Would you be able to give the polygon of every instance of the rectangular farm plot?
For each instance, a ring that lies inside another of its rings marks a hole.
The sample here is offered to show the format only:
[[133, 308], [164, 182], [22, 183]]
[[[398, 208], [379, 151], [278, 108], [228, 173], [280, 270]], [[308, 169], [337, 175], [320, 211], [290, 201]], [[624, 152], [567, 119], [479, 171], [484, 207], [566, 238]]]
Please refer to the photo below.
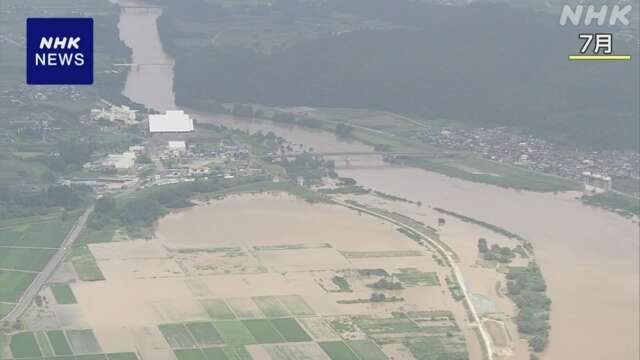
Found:
[[267, 317], [283, 317], [290, 316], [290, 314], [287, 310], [279, 301], [276, 297], [270, 296], [261, 296], [259, 297], [254, 297], [252, 298], [257, 305], [261, 310]]
[[283, 344], [264, 346], [271, 359], [276, 360], [328, 360], [329, 358], [319, 345], [315, 343], [300, 343], [298, 344]]
[[303, 318], [297, 319], [301, 324], [312, 337], [315, 341], [322, 341], [339, 340], [340, 338], [329, 324], [323, 319], [319, 317], [315, 317], [311, 318]]
[[255, 320], [246, 320], [242, 321], [243, 323], [248, 329], [256, 340], [256, 343], [261, 344], [281, 343], [286, 341], [284, 338], [268, 320], [262, 319], [257, 319]]
[[401, 268], [398, 273], [392, 274], [405, 286], [411, 287], [412, 286], [439, 286], [440, 282], [436, 272], [422, 272], [417, 269], [413, 268]]
[[51, 284], [50, 287], [53, 294], [57, 303], [61, 305], [73, 304], [77, 303], [76, 299], [69, 284], [63, 283], [57, 283], [55, 284]]
[[389, 334], [416, 333], [420, 332], [423, 330], [412, 321], [407, 318], [403, 317], [379, 318], [365, 316], [359, 316], [354, 318], [354, 323], [368, 335]]
[[87, 354], [97, 354], [102, 352], [100, 345], [92, 330], [67, 330], [66, 334], [74, 354], [78, 355]]
[[213, 348], [201, 349], [204, 354], [207, 360], [228, 360], [229, 358], [225, 353], [225, 351], [220, 347], [216, 347], [218, 348]]
[[225, 343], [229, 345], [247, 345], [254, 344], [256, 341], [251, 333], [243, 323], [244, 322], [231, 320], [229, 321], [220, 321], [214, 322], [214, 325], [222, 337]]
[[17, 227], [6, 227], [0, 228], [0, 246], [6, 246], [19, 245], [22, 238], [22, 232], [21, 228], [16, 226]]
[[174, 354], [175, 354], [177, 359], [180, 360], [208, 360], [205, 356], [202, 350], [198, 349], [185, 349], [181, 350], [174, 350]]
[[10, 348], [12, 354], [14, 358], [30, 358], [39, 357], [42, 355], [35, 337], [34, 333], [29, 332], [25, 332], [14, 335], [11, 337]]
[[271, 320], [272, 324], [281, 335], [283, 335], [287, 342], [304, 342], [311, 341], [311, 338], [294, 318], [284, 318], [282, 319], [275, 319]]
[[207, 360], [253, 360], [253, 358], [246, 348], [239, 346], [228, 346], [226, 347], [220, 347], [206, 348], [202, 350]]
[[341, 253], [345, 258], [350, 259], [378, 258], [383, 258], [406, 257], [414, 257], [425, 256], [422, 252], [415, 250], [391, 250], [387, 251], [341, 251]]
[[133, 353], [116, 353], [114, 354], [107, 354], [107, 356], [108, 360], [138, 360], [137, 354]]
[[251, 298], [230, 298], [225, 300], [227, 303], [238, 318], [245, 319], [252, 319], [264, 317], [264, 315], [260, 309], [256, 304]]
[[352, 341], [348, 341], [347, 344], [352, 351], [361, 359], [374, 360], [388, 360], [387, 356], [384, 353], [375, 343], [369, 340], [354, 340]]
[[[253, 360], [253, 358], [249, 352], [245, 347], [241, 346], [229, 346], [222, 348], [222, 350], [227, 359], [232, 360]], [[205, 348], [205, 353], [209, 360], [219, 360], [208, 353]], [[225, 360], [221, 358], [220, 360]]]
[[76, 360], [108, 360], [107, 356], [103, 354], [93, 354], [91, 355], [80, 355], [75, 357]]
[[193, 338], [184, 325], [180, 324], [165, 324], [157, 326], [165, 338], [170, 347], [174, 349], [195, 348], [196, 344]]
[[214, 320], [234, 320], [236, 317], [227, 304], [223, 299], [204, 299], [200, 301], [202, 305], [208, 313], [210, 318]]
[[215, 345], [219, 345], [223, 343], [223, 341], [220, 335], [216, 329], [211, 323], [207, 322], [199, 322], [195, 323], [187, 323], [186, 327], [189, 331], [200, 347], [203, 347]]
[[75, 220], [63, 222], [57, 221], [32, 224], [22, 233], [22, 238], [18, 240], [19, 241], [13, 244], [28, 247], [59, 248], [75, 222]]
[[105, 280], [104, 276], [97, 264], [96, 260], [90, 250], [86, 245], [74, 247], [71, 252], [71, 261], [79, 277], [83, 281], [96, 281]]
[[45, 358], [50, 357], [54, 355], [48, 339], [45, 332], [41, 331], [35, 333], [36, 339], [37, 341], [42, 354]]
[[288, 310], [292, 315], [299, 316], [306, 316], [315, 315], [315, 312], [313, 310], [304, 299], [304, 298], [298, 295], [287, 295], [285, 296], [278, 296], [277, 298]]
[[417, 360], [443, 359], [468, 359], [468, 354], [465, 347], [464, 342], [460, 344], [454, 345], [445, 344], [444, 338], [436, 337], [422, 337], [405, 343], [406, 346]]
[[340, 341], [333, 341], [331, 342], [323, 342], [319, 343], [320, 346], [331, 359], [332, 360], [360, 360], [354, 353], [344, 342]]
[[52, 249], [22, 248], [4, 247], [0, 249], [0, 268], [7, 269], [40, 272], [57, 250]]
[[47, 331], [46, 334], [53, 349], [55, 355], [60, 356], [67, 355], [71, 355], [72, 353], [70, 346], [65, 336], [64, 332], [59, 330], [53, 331]]
[[24, 292], [34, 280], [37, 274], [18, 271], [4, 270], [0, 270], [0, 288], [0, 302], [17, 303]]
[[0, 303], [0, 318], [3, 318], [11, 312], [15, 305], [12, 303]]

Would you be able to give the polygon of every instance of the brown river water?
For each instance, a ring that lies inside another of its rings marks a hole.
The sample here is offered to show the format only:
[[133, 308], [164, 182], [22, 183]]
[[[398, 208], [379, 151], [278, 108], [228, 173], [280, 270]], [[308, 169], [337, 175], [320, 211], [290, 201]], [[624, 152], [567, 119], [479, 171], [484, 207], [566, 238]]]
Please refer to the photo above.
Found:
[[[361, 184], [376, 190], [414, 200], [418, 200], [429, 206], [440, 207], [506, 228], [531, 240], [536, 250], [536, 257], [545, 275], [548, 285], [548, 292], [553, 302], [551, 320], [552, 329], [549, 347], [543, 359], [579, 359], [583, 360], [624, 359], [635, 360], [640, 358], [639, 228], [637, 223], [600, 209], [583, 205], [575, 199], [578, 193], [548, 194], [512, 190], [454, 179], [438, 174], [418, 169], [392, 166], [370, 157], [338, 163], [338, 173], [342, 176], [354, 178]], [[346, 142], [328, 133], [292, 126], [286, 126], [263, 120], [251, 120], [191, 112], [198, 120], [251, 131], [270, 131], [292, 142], [323, 151], [366, 150], [368, 146], [355, 142]], [[120, 38], [133, 49], [133, 63], [171, 64], [172, 60], [162, 51], [155, 20], [161, 11], [132, 10], [122, 12], [120, 24]], [[172, 65], [132, 67], [123, 93], [131, 99], [154, 109], [163, 110], [175, 108]]]

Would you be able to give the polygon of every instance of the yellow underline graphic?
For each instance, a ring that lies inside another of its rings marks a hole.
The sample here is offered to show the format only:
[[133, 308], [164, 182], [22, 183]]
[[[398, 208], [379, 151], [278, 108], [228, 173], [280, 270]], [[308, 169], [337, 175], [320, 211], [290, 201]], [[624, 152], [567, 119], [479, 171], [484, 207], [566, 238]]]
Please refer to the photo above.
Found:
[[631, 55], [569, 55], [569, 60], [574, 61], [631, 61]]

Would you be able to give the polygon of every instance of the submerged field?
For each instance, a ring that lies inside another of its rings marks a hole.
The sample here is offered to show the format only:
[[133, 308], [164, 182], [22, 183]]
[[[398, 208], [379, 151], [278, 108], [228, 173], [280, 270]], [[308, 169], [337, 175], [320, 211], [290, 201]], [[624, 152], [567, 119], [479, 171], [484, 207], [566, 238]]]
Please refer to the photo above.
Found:
[[169, 360], [212, 359], [320, 359], [339, 360], [428, 359], [459, 360], [479, 357], [479, 346], [476, 334], [466, 326], [466, 311], [449, 290], [450, 269], [437, 260], [437, 253], [396, 230], [395, 226], [341, 207], [308, 203], [286, 195], [241, 195], [169, 215], [158, 223], [155, 239], [81, 245], [76, 247], [23, 319], [27, 330], [0, 337], [0, 359], [165, 359]]

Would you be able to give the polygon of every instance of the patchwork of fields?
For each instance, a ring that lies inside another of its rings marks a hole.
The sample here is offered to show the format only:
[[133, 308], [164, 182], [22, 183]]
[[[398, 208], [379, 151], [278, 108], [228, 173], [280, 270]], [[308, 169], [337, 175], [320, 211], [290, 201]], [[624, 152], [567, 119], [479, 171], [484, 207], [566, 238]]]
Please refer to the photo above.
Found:
[[[156, 239], [118, 242], [102, 242], [75, 246], [22, 319], [26, 330], [0, 335], [0, 359], [117, 360], [213, 360], [288, 359], [349, 360], [422, 359], [461, 360], [469, 358], [466, 342], [475, 340], [473, 332], [460, 326], [466, 314], [463, 306], [450, 295], [445, 281], [451, 270], [434, 260], [434, 252], [398, 232], [394, 226], [339, 209], [341, 218], [372, 227], [371, 232], [357, 231], [365, 239], [353, 238], [354, 233], [328, 234], [305, 227], [305, 233], [295, 234], [288, 232], [282, 239], [266, 228], [264, 238], [214, 234], [215, 239], [191, 237], [187, 245], [174, 241], [175, 237], [161, 231]], [[226, 231], [218, 225], [215, 230], [222, 234]], [[368, 245], [365, 250], [360, 245], [364, 240]], [[317, 204], [313, 209], [327, 210]]]
[[[128, 353], [121, 353], [103, 354], [94, 333], [90, 330], [52, 330], [50, 331], [26, 332], [18, 333], [0, 340], [0, 345], [4, 342], [8, 344], [10, 352], [15, 359], [43, 360], [48, 359], [71, 360], [137, 360], [138, 358], [136, 354], [132, 352]], [[0, 352], [0, 359], [9, 359], [8, 355], [5, 350], [4, 354]]]
[[11, 220], [0, 222], [0, 285], [0, 318], [4, 317], [20, 299], [22, 295], [39, 273], [47, 264], [53, 255], [57, 252], [76, 220], [75, 215], [62, 218], [63, 214], [55, 214], [46, 216]]

